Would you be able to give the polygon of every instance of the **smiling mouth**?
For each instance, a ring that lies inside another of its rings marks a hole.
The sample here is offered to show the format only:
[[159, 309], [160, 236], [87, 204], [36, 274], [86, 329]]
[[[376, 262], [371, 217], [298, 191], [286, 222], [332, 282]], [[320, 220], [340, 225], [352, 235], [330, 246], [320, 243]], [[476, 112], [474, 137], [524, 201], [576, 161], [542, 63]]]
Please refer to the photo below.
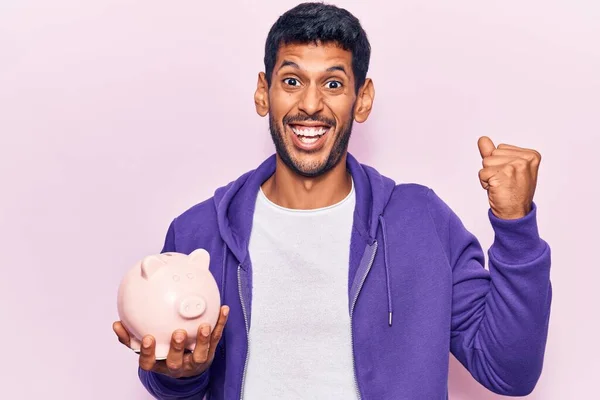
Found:
[[316, 143], [319, 139], [325, 135], [331, 128], [330, 126], [322, 125], [314, 126], [310, 126], [295, 124], [289, 124], [290, 128], [299, 140], [301, 142], [308, 145]]

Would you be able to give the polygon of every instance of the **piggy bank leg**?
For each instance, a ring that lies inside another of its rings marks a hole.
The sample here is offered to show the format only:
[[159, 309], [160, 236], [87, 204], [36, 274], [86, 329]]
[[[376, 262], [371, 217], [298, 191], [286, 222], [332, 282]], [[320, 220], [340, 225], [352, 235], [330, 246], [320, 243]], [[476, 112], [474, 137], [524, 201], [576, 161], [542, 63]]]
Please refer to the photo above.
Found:
[[136, 338], [132, 336], [130, 338], [130, 348], [137, 353], [140, 353], [141, 346], [141, 342]]
[[157, 343], [155, 347], [155, 359], [158, 360], [166, 360], [170, 347], [170, 343], [165, 344], [161, 344]]

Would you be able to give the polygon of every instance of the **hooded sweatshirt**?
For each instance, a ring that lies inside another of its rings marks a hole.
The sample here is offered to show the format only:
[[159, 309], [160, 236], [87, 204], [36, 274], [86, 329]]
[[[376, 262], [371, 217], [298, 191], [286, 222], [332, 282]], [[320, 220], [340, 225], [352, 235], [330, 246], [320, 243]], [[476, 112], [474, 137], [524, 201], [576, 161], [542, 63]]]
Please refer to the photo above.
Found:
[[[358, 399], [443, 400], [448, 398], [448, 373], [450, 352], [468, 370], [475, 380], [494, 393], [510, 396], [525, 396], [533, 390], [541, 374], [548, 331], [552, 292], [550, 280], [551, 248], [539, 235], [536, 216], [537, 204], [521, 219], [501, 220], [488, 209], [488, 217], [494, 232], [494, 240], [488, 251], [489, 264], [486, 270], [484, 253], [476, 237], [466, 229], [459, 218], [431, 188], [413, 183], [397, 184], [371, 167], [360, 163], [349, 152], [346, 164], [354, 182], [356, 199], [351, 236], [347, 287], [356, 395]], [[162, 252], [174, 251], [188, 254], [200, 247], [211, 253], [210, 270], [220, 287], [221, 303], [230, 306], [230, 315], [210, 368], [198, 376], [178, 379], [138, 369], [139, 378], [149, 393], [158, 399], [241, 399], [247, 366], [249, 331], [252, 321], [252, 263], [248, 250], [255, 204], [260, 187], [275, 171], [276, 160], [273, 154], [257, 167], [217, 190], [213, 197], [193, 206], [174, 219], [169, 226]]]

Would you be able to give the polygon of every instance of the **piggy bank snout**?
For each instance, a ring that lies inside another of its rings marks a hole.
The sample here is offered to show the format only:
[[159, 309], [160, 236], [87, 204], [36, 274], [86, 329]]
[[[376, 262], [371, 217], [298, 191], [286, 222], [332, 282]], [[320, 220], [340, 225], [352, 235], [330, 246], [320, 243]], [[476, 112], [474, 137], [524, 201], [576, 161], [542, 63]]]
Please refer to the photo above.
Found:
[[183, 318], [188, 319], [192, 319], [200, 317], [206, 309], [206, 302], [202, 296], [193, 295], [182, 298], [179, 304], [179, 313]]

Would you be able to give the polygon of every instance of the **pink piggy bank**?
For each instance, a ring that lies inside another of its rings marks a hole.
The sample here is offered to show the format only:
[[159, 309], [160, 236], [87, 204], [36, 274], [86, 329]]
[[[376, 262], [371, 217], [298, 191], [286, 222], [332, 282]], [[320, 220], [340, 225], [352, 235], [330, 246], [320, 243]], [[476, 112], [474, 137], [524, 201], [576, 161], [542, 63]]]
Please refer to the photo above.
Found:
[[166, 359], [170, 345], [172, 333], [179, 328], [187, 332], [186, 348], [193, 351], [199, 326], [206, 322], [214, 329], [220, 313], [220, 293], [216, 282], [209, 270], [210, 253], [203, 249], [197, 249], [189, 255], [173, 252], [147, 256], [139, 262], [124, 276], [119, 287], [117, 303], [120, 320], [131, 336], [131, 348], [139, 353], [142, 338], [146, 335], [152, 335], [156, 340], [155, 353], [157, 361]]

